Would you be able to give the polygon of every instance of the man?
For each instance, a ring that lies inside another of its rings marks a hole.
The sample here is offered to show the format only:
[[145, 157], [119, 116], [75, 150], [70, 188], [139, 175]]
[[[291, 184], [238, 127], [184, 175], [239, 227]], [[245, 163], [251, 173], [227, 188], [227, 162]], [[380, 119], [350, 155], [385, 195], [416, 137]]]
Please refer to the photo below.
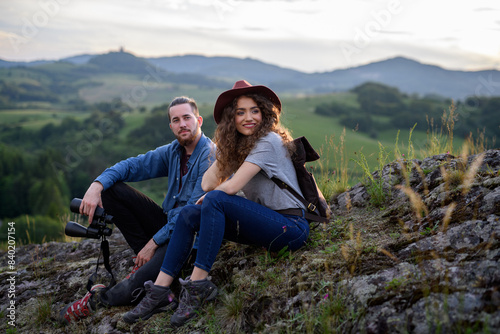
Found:
[[[176, 97], [168, 107], [169, 126], [177, 139], [172, 142], [141, 155], [124, 160], [105, 170], [90, 186], [84, 196], [80, 208], [80, 213], [88, 216], [91, 223], [97, 205], [104, 208], [106, 213], [113, 216], [113, 223], [119, 228], [127, 242], [136, 254], [135, 265], [130, 276], [107, 290], [103, 285], [96, 285], [81, 299], [66, 306], [60, 313], [60, 320], [66, 324], [87, 316], [99, 306], [117, 306], [130, 305], [142, 297], [144, 290], [144, 282], [154, 278], [158, 275], [178, 214], [183, 206], [195, 203], [204, 193], [201, 187], [202, 176], [209, 166], [209, 155], [215, 145], [201, 131], [203, 120], [193, 99], [185, 97]], [[166, 196], [161, 207], [146, 196], [123, 182], [139, 181], [168, 176], [168, 188]]]

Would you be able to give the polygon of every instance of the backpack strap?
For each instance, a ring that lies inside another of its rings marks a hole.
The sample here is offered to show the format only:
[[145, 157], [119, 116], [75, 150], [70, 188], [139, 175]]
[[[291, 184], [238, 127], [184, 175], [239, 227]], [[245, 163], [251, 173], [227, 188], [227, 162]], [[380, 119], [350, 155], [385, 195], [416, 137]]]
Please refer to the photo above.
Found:
[[275, 177], [270, 178], [279, 188], [284, 189], [288, 191], [300, 201], [307, 209], [306, 213], [301, 210], [303, 209], [293, 209], [277, 210], [278, 213], [285, 214], [289, 214], [301, 216], [303, 215], [307, 220], [314, 221], [322, 223], [328, 223], [329, 221], [326, 217], [321, 217], [317, 209], [316, 205], [308, 201], [286, 183]]

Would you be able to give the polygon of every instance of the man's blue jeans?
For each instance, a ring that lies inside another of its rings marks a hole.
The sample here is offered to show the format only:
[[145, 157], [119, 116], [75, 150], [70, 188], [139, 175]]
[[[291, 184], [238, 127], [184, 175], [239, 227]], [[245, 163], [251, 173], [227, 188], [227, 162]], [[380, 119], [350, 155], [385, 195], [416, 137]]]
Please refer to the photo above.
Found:
[[191, 205], [184, 207], [180, 213], [161, 268], [163, 272], [173, 277], [177, 276], [189, 254], [194, 240], [195, 234], [199, 232], [199, 244], [195, 266], [209, 272], [224, 239], [245, 244], [260, 245], [270, 251], [276, 252], [287, 246], [291, 250], [297, 250], [305, 244], [309, 234], [309, 224], [305, 218], [298, 216], [281, 214], [259, 204], [236, 195], [229, 195], [221, 191], [214, 190], [206, 194], [202, 205]]

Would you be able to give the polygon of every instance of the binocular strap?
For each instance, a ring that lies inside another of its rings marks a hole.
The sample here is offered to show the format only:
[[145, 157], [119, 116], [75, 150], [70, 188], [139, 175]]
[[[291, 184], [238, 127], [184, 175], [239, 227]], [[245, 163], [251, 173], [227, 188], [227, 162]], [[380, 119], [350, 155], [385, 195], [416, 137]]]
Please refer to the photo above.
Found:
[[111, 280], [109, 285], [105, 289], [109, 289], [115, 285], [116, 283], [114, 276], [112, 272], [111, 267], [109, 261], [110, 252], [109, 249], [109, 243], [105, 238], [103, 235], [101, 242], [101, 248], [98, 259], [97, 260], [96, 267], [96, 271], [89, 278], [87, 285], [87, 290], [90, 292], [96, 278], [99, 266], [99, 261], [101, 253], [103, 254], [103, 258], [104, 266], [111, 276]]

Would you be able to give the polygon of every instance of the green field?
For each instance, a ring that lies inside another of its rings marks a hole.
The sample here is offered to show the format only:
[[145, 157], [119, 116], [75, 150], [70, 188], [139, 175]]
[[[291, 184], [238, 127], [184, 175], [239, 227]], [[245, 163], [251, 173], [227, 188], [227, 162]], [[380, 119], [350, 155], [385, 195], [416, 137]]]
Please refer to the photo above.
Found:
[[0, 125], [19, 126], [31, 130], [38, 130], [47, 124], [52, 123], [55, 125], [59, 125], [64, 118], [69, 117], [73, 117], [78, 120], [81, 120], [89, 116], [89, 113], [85, 113], [68, 110], [62, 110], [55, 108], [50, 108], [44, 109], [33, 109], [35, 108], [12, 110], [14, 109], [2, 110], [0, 112]]

